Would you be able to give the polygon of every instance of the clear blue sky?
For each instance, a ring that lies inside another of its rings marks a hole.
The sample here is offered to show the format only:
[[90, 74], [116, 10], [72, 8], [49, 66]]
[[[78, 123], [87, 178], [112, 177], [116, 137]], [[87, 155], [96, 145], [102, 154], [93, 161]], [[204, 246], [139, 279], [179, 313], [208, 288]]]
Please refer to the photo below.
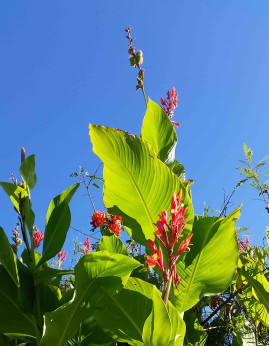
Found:
[[[132, 33], [136, 38], [135, 47], [144, 52], [145, 84], [147, 96], [158, 102], [173, 85], [178, 90], [180, 103], [175, 115], [175, 121], [179, 121], [177, 158], [185, 165], [188, 177], [195, 180], [192, 190], [195, 213], [202, 213], [204, 201], [212, 207], [220, 209], [223, 199], [223, 189], [229, 194], [240, 178], [238, 170], [239, 159], [243, 158], [243, 141], [254, 150], [254, 160], [258, 161], [269, 154], [268, 132], [269, 128], [269, 100], [268, 96], [269, 78], [269, 0], [210, 1], [206, 0], [136, 1], [82, 1], [58, 0], [30, 1], [2, 1], [0, 5], [0, 118], [1, 122], [0, 151], [0, 180], [5, 182], [13, 171], [18, 175], [20, 160], [20, 147], [24, 145], [28, 155], [36, 153], [38, 183], [32, 194], [37, 227], [43, 230], [47, 208], [51, 199], [75, 181], [68, 177], [80, 164], [92, 173], [99, 164], [98, 158], [92, 153], [88, 130], [88, 123], [105, 125], [123, 129], [135, 134], [139, 134], [145, 110], [143, 95], [135, 91], [136, 71], [129, 66], [127, 47], [124, 30], [128, 25], [132, 25]], [[254, 190], [246, 186], [238, 190], [234, 200], [235, 206], [245, 201], [239, 226], [249, 226], [249, 234], [254, 234], [253, 243], [261, 244], [269, 217]], [[92, 211], [90, 202], [81, 187], [70, 206], [72, 213], [72, 226], [87, 232]], [[16, 221], [16, 216], [5, 194], [0, 192], [0, 224], [10, 235]], [[102, 208], [101, 191], [92, 190], [98, 209]], [[70, 230], [67, 248], [71, 248], [70, 240], [78, 234]]]

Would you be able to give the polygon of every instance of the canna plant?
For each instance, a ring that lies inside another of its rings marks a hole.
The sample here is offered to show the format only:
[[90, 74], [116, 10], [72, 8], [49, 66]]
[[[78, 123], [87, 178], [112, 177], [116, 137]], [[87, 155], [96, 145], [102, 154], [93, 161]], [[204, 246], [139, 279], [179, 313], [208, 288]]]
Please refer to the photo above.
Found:
[[[177, 138], [175, 127], [180, 125], [171, 121], [178, 99], [174, 87], [166, 100], [161, 100], [162, 107], [145, 97], [142, 52], [134, 49], [129, 27], [127, 33], [131, 66], [138, 68], [137, 89], [142, 89], [147, 108], [141, 130], [141, 137], [117, 129], [90, 124], [90, 136], [94, 153], [103, 161], [103, 200], [107, 211], [93, 213], [91, 225], [95, 228], [100, 227], [102, 236], [96, 250], [92, 251], [89, 237], [83, 244], [82, 256], [72, 270], [61, 270], [61, 264], [67, 255], [63, 248], [71, 220], [69, 203], [80, 184], [72, 185], [51, 201], [47, 212], [45, 230], [40, 233], [36, 227], [30, 192], [36, 184], [35, 163], [34, 154], [26, 158], [23, 150], [20, 171], [23, 183], [17, 183], [13, 176], [13, 183], [1, 182], [1, 186], [9, 197], [18, 215], [18, 224], [23, 238], [19, 241], [19, 231], [14, 235], [15, 249], [9, 243], [7, 234], [0, 227], [0, 340], [2, 345], [122, 345], [200, 345], [205, 343], [204, 330], [192, 315], [192, 309], [207, 296], [215, 296], [225, 291], [236, 275], [239, 252], [235, 224], [240, 214], [240, 207], [225, 217], [213, 217], [194, 214], [190, 189], [191, 181], [186, 179], [184, 167], [175, 157]], [[144, 250], [137, 256], [128, 249], [120, 239], [120, 232], [123, 225], [130, 238]], [[58, 269], [52, 268], [47, 261], [58, 256]], [[61, 285], [61, 277], [69, 275], [69, 285]], [[43, 242], [42, 252], [36, 251]], [[19, 246], [24, 247], [19, 257]], [[198, 338], [203, 334], [203, 342]]]

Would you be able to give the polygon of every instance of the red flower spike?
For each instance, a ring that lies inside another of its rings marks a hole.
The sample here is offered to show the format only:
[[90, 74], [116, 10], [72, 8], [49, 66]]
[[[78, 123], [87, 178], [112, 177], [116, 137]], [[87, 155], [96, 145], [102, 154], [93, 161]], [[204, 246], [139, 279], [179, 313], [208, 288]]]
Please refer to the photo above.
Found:
[[92, 220], [91, 224], [96, 228], [101, 226], [104, 225], [107, 219], [107, 216], [105, 212], [100, 213], [99, 211], [95, 211], [92, 215]]
[[83, 253], [86, 254], [87, 254], [91, 252], [91, 243], [89, 237], [87, 237], [87, 239], [84, 243], [83, 247], [82, 248]]
[[184, 241], [182, 241], [180, 245], [177, 253], [176, 260], [177, 260], [180, 255], [184, 252], [187, 252], [185, 251], [188, 247], [189, 246], [193, 244], [190, 244], [190, 241], [193, 235], [194, 234], [189, 234]]
[[159, 267], [163, 272], [164, 274], [165, 270], [163, 262], [163, 255], [160, 246], [158, 251], [157, 248], [154, 242], [150, 240], [148, 240], [150, 248], [153, 253], [153, 255], [152, 256], [146, 255], [144, 256], [148, 258], [147, 259], [145, 262], [146, 263], [152, 268], [155, 266]]
[[[176, 262], [181, 254], [188, 251], [191, 244], [190, 242], [193, 234], [188, 235], [180, 244], [176, 255], [173, 254], [175, 245], [187, 224], [185, 221], [187, 217], [186, 214], [189, 207], [184, 207], [182, 201], [184, 198], [182, 189], [176, 195], [175, 191], [172, 196], [170, 214], [171, 212], [171, 219], [169, 224], [167, 220], [167, 213], [165, 210], [159, 215], [159, 219], [155, 225], [157, 228], [156, 232], [154, 233], [156, 238], [166, 249], [168, 257], [168, 268], [166, 268], [163, 259], [162, 249], [159, 245], [159, 249], [152, 240], [149, 240], [149, 245], [152, 252], [152, 256], [146, 255], [147, 259], [145, 262], [149, 264], [150, 268], [156, 266], [162, 270], [165, 287], [164, 301], [166, 305], [169, 294], [170, 286], [169, 282], [173, 281], [176, 288], [178, 291], [178, 284], [182, 284], [179, 276], [176, 271]], [[167, 233], [170, 233], [169, 238]]]
[[148, 242], [151, 250], [153, 254], [157, 253], [157, 249], [156, 245], [153, 241], [149, 239]]
[[[170, 93], [168, 90], [167, 95], [167, 100], [165, 100], [162, 98], [160, 98], [162, 108], [170, 119], [174, 116], [174, 110], [177, 108], [178, 104], [178, 93], [175, 92], [175, 88], [173, 87]], [[180, 124], [172, 121], [172, 124], [175, 126], [180, 126]]]
[[112, 232], [119, 236], [120, 234], [120, 232], [122, 228], [123, 222], [122, 223], [122, 218], [120, 216], [114, 215], [113, 214], [112, 219], [108, 224], [109, 227]]
[[66, 251], [65, 253], [63, 248], [59, 253], [58, 251], [58, 269], [60, 269], [60, 267], [61, 263], [65, 261], [67, 253]]
[[41, 242], [44, 238], [44, 232], [41, 231], [41, 232], [38, 230], [36, 226], [34, 228], [34, 232], [33, 236], [34, 240], [34, 248], [37, 249], [40, 245]]

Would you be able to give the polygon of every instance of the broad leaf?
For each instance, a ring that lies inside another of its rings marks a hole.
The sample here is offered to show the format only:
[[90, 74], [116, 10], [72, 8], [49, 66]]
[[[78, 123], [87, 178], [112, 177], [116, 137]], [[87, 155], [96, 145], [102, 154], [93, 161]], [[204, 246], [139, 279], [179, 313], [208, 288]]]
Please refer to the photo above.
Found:
[[102, 126], [98, 126], [90, 125], [90, 134], [93, 145], [93, 150], [101, 159], [104, 163], [104, 202], [106, 206], [112, 213], [122, 216], [124, 224], [133, 239], [142, 244], [147, 245], [146, 239], [154, 239], [154, 233], [157, 229], [154, 225], [163, 209], [169, 210], [173, 191], [178, 192], [181, 188], [185, 197], [184, 203], [188, 206], [187, 217], [187, 229], [191, 230], [193, 219], [193, 210], [191, 201], [180, 179], [176, 177], [166, 165], [157, 158], [154, 150], [150, 144], [140, 138], [122, 131]]
[[35, 155], [31, 155], [25, 159], [21, 165], [19, 170], [24, 182], [29, 188], [30, 190], [33, 189], [36, 183], [37, 179], [35, 172]]
[[125, 255], [129, 255], [128, 254], [127, 250], [123, 243], [119, 238], [118, 236], [114, 235], [110, 236], [103, 236], [99, 244], [98, 245], [97, 251], [106, 250], [111, 253], [117, 253]]
[[0, 312], [0, 333], [3, 333], [16, 335], [35, 336], [35, 327], [34, 323], [33, 316], [23, 313], [20, 309], [17, 303], [17, 287], [16, 287], [6, 271], [1, 265], [0, 267]]
[[96, 304], [96, 298], [101, 296], [100, 292], [108, 292], [112, 296], [119, 292], [123, 287], [133, 269], [140, 265], [140, 263], [129, 257], [118, 254], [111, 254], [106, 251], [98, 251], [100, 252], [90, 253], [81, 258], [75, 268], [75, 275], [76, 279], [75, 284], [76, 288], [76, 292], [72, 300], [51, 313], [45, 313], [45, 331], [40, 345], [64, 345], [67, 340], [75, 336], [81, 321], [91, 314], [91, 308], [90, 311], [85, 303]]
[[65, 241], [66, 235], [70, 226], [71, 220], [71, 215], [69, 207], [65, 200], [55, 207], [52, 212], [46, 225], [43, 246], [43, 252], [42, 257], [38, 265], [39, 265], [54, 257], [62, 248]]
[[169, 315], [172, 327], [169, 344], [169, 346], [182, 346], [185, 336], [186, 328], [185, 323], [180, 314], [178, 310], [168, 301], [167, 308]]
[[226, 218], [208, 217], [202, 217], [194, 219], [192, 245], [184, 260], [177, 263], [177, 271], [183, 284], [179, 286], [179, 291], [173, 290], [174, 296], [172, 298], [177, 308], [182, 312], [188, 310], [198, 302], [203, 295], [208, 294], [218, 294], [224, 291], [231, 281], [235, 273], [238, 259], [238, 248], [237, 237], [235, 229], [234, 220], [238, 218], [240, 214], [239, 207]]
[[14, 282], [16, 286], [19, 286], [19, 282], [18, 271], [16, 263], [16, 258], [13, 252], [8, 239], [3, 229], [0, 226], [0, 261]]
[[143, 334], [142, 336], [145, 346], [150, 346], [154, 345], [158, 346], [167, 345], [169, 344], [172, 326], [170, 320], [166, 307], [161, 297], [156, 288], [151, 292], [153, 293], [152, 298], [153, 303], [152, 307], [152, 311], [145, 322], [143, 329]]
[[109, 294], [104, 293], [103, 297], [98, 304], [98, 309], [96, 309], [95, 316], [98, 323], [103, 329], [107, 333], [114, 339], [120, 342], [126, 342], [130, 345], [144, 345], [142, 337], [144, 324], [147, 318], [150, 314], [152, 310], [152, 303], [153, 285], [139, 279], [131, 277], [128, 281], [124, 289], [117, 295], [113, 297]]
[[54, 198], [50, 203], [47, 213], [46, 218], [46, 223], [48, 223], [48, 221], [53, 210], [58, 206], [64, 201], [66, 201], [68, 205], [69, 204], [74, 194], [78, 188], [80, 184], [78, 183], [71, 186], [65, 190], [59, 195]]
[[170, 168], [174, 167], [175, 161], [175, 150], [177, 142], [177, 137], [175, 129], [167, 115], [161, 107], [150, 99], [147, 105], [147, 110], [143, 122], [141, 133], [141, 137], [152, 145], [156, 153], [158, 158], [163, 162]]

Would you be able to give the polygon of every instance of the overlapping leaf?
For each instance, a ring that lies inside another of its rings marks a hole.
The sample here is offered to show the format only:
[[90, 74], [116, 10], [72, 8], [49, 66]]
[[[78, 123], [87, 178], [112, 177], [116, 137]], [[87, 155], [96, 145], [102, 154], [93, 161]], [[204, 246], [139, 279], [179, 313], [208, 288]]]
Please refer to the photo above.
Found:
[[177, 265], [177, 271], [181, 279], [183, 286], [179, 285], [179, 291], [173, 290], [174, 295], [173, 300], [179, 311], [186, 311], [197, 303], [204, 294], [217, 294], [223, 292], [234, 276], [238, 259], [238, 249], [237, 238], [235, 230], [234, 220], [238, 218], [240, 214], [239, 208], [224, 219], [215, 217], [206, 217], [196, 218], [194, 222], [192, 244], [191, 249], [183, 261], [179, 261]]
[[55, 311], [45, 314], [45, 332], [41, 341], [41, 345], [64, 345], [68, 339], [72, 338], [76, 333], [79, 327], [80, 322], [91, 314], [91, 311], [88, 309], [87, 304], [96, 304], [97, 298], [103, 297], [99, 292], [108, 292], [112, 296], [120, 291], [124, 286], [132, 270], [140, 265], [140, 263], [129, 257], [122, 255], [109, 253], [106, 251], [100, 251], [93, 253], [89, 253], [81, 258], [75, 268], [75, 272], [76, 282], [75, 280], [76, 291], [71, 301], [60, 307]]
[[154, 225], [163, 209], [169, 210], [173, 191], [178, 192], [180, 188], [186, 197], [185, 202], [188, 207], [187, 220], [188, 225], [187, 229], [191, 230], [193, 219], [193, 210], [190, 198], [186, 192], [186, 189], [178, 177], [170, 171], [168, 167], [156, 157], [156, 153], [150, 144], [140, 138], [122, 131], [102, 126], [98, 126], [90, 125], [90, 134], [93, 145], [93, 150], [101, 159], [104, 163], [104, 171], [103, 173], [105, 181], [104, 190], [104, 202], [107, 208], [113, 213], [123, 217], [124, 225], [128, 227], [132, 238], [141, 243], [146, 244], [146, 239], [154, 239], [154, 233], [156, 229]]
[[175, 150], [177, 142], [177, 137], [175, 129], [170, 120], [162, 108], [157, 104], [151, 100], [149, 100], [146, 113], [143, 122], [141, 133], [141, 137], [152, 145], [159, 159], [172, 169], [175, 163]]

